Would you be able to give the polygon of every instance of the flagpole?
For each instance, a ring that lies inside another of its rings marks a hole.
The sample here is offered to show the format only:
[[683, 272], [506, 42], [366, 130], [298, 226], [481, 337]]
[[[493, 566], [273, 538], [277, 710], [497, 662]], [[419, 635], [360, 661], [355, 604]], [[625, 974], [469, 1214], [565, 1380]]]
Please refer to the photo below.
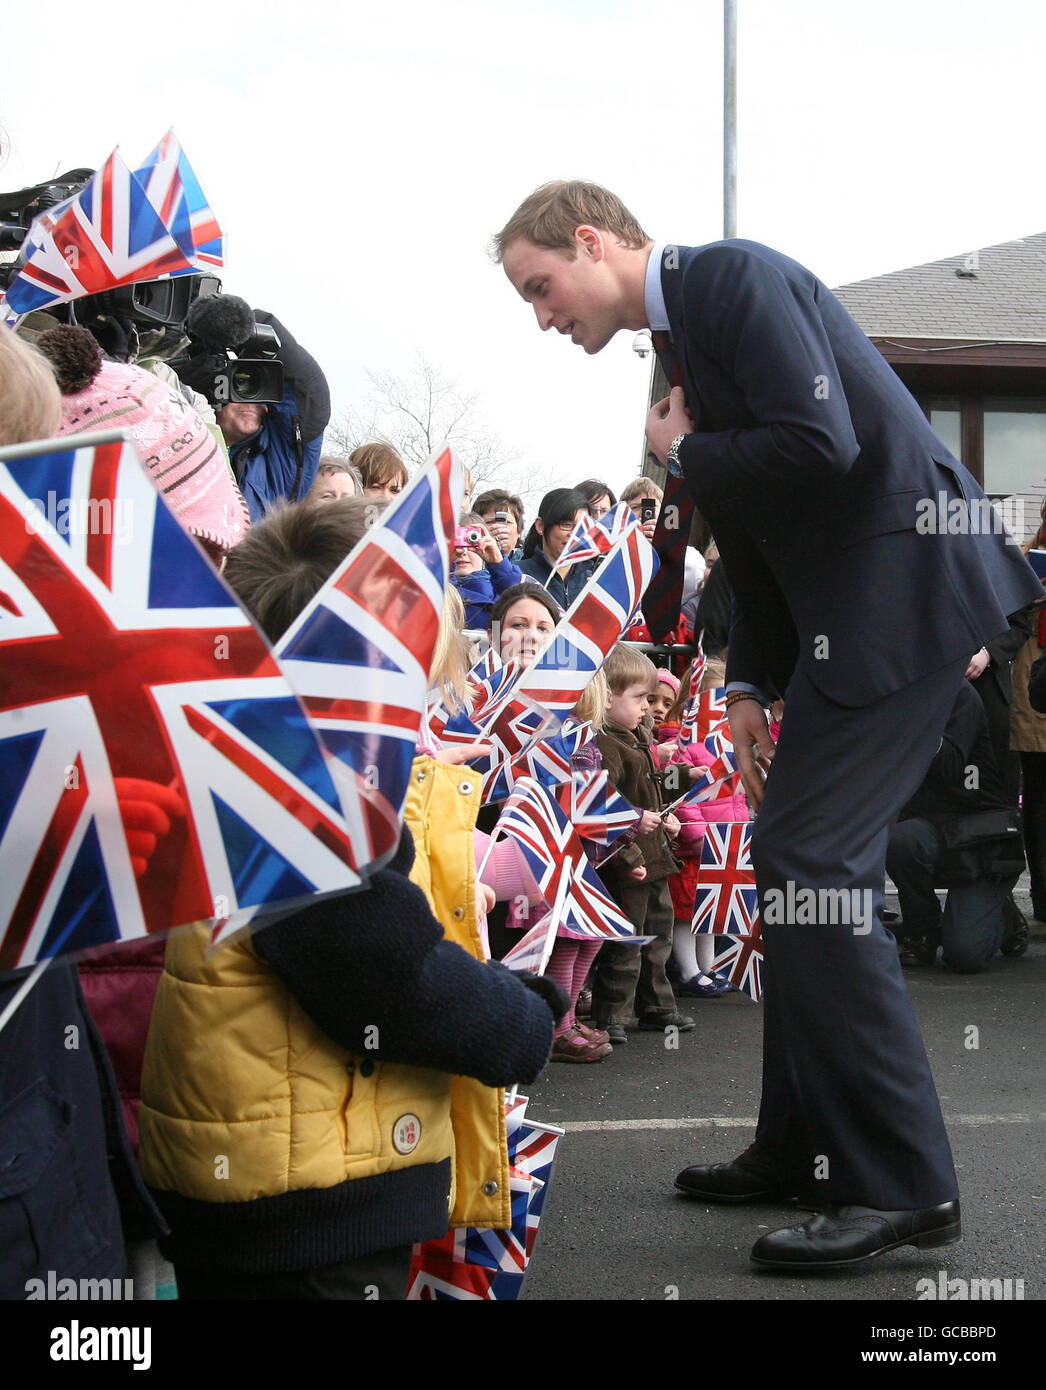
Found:
[[39, 980], [44, 972], [52, 962], [52, 957], [46, 957], [39, 961], [33, 970], [22, 983], [19, 989], [10, 1000], [0, 1016], [0, 1031], [1, 1031]]
[[481, 861], [476, 870], [476, 883], [480, 882], [494, 847], [498, 829], [497, 823], [491, 832], [487, 848]]
[[569, 855], [564, 857], [559, 887], [550, 917], [548, 929], [537, 974], [543, 975], [550, 958], [561, 914], [572, 875], [574, 865]]

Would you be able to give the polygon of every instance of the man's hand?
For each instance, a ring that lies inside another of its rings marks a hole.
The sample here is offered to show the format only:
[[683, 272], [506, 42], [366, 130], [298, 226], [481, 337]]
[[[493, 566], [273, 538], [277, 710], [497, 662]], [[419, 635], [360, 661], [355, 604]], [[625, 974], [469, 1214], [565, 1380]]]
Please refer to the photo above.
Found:
[[764, 711], [756, 699], [745, 699], [732, 702], [727, 713], [739, 772], [750, 809], [757, 812], [763, 798], [765, 776], [776, 752]]
[[681, 433], [688, 434], [694, 431], [694, 423], [692, 415], [685, 403], [684, 393], [681, 387], [673, 387], [669, 396], [655, 403], [649, 412], [646, 427], [646, 434], [651, 450], [663, 465], [672, 439]]
[[990, 655], [983, 646], [971, 659], [965, 672], [965, 679], [972, 681], [977, 679], [986, 669], [990, 661]]

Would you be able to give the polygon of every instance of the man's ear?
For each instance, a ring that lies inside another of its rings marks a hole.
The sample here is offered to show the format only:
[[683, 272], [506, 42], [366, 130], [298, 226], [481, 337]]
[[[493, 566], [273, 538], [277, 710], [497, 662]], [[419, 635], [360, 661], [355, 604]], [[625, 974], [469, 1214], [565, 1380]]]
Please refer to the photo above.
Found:
[[580, 256], [596, 261], [602, 261], [605, 256], [604, 233], [597, 228], [588, 224], [582, 224], [575, 229], [574, 238], [576, 253]]

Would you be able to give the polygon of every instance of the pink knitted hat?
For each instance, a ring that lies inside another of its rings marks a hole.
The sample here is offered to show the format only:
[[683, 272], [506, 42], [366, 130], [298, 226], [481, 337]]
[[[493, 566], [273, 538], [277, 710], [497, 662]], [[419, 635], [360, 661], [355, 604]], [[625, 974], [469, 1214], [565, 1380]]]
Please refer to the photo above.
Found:
[[102, 360], [94, 344], [95, 359], [84, 339], [95, 342], [83, 329], [62, 325], [41, 335], [36, 345], [53, 361], [63, 395], [62, 435], [121, 429], [128, 430], [156, 487], [182, 526], [191, 534], [224, 554], [242, 540], [250, 524], [248, 509], [213, 434], [176, 387], [138, 366]]
[[663, 667], [657, 667], [657, 680], [664, 683], [669, 686], [674, 695], [678, 694], [680, 683], [679, 679], [669, 670]]

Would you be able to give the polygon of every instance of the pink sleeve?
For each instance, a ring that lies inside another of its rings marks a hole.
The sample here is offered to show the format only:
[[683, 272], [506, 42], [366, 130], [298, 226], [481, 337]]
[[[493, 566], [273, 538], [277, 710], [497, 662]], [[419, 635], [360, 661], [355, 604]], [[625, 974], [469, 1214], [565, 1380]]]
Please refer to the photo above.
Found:
[[711, 766], [716, 760], [715, 755], [700, 742], [694, 742], [678, 748], [671, 759], [672, 763], [687, 763], [693, 766]]
[[[519, 846], [511, 839], [502, 836], [495, 844], [482, 874], [482, 882], [494, 889], [497, 900], [503, 901], [523, 896], [532, 902], [543, 902], [540, 888], [533, 876]], [[490, 836], [479, 830], [474, 830], [474, 840], [477, 865], [482, 862], [490, 843]]]

